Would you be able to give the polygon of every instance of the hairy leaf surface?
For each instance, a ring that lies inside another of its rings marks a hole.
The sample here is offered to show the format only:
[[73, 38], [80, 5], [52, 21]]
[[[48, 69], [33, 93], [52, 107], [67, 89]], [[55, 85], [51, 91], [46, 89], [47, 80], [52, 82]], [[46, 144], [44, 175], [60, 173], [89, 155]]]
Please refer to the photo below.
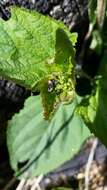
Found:
[[[0, 18], [0, 75], [17, 83], [33, 91], [39, 90], [41, 92], [44, 109], [45, 118], [49, 118], [49, 116], [56, 106], [60, 101], [65, 101], [70, 102], [74, 97], [74, 86], [75, 84], [73, 67], [74, 61], [75, 51], [73, 47], [76, 41], [77, 35], [75, 34], [71, 34], [67, 28], [65, 27], [63, 23], [55, 21], [54, 19], [42, 15], [36, 12], [30, 11], [23, 8], [11, 7], [11, 17], [8, 21], [4, 21]], [[51, 104], [49, 109], [50, 98], [51, 100]], [[62, 87], [65, 86], [65, 88]]]

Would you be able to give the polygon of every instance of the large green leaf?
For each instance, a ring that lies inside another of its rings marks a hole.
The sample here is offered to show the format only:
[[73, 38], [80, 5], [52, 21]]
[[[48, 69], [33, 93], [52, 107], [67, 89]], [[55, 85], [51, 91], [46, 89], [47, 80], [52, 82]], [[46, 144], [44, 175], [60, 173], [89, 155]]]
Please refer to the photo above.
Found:
[[[71, 158], [77, 153], [85, 139], [90, 135], [90, 133], [80, 116], [75, 113], [75, 108], [78, 103], [77, 98], [70, 104], [61, 104], [59, 108], [50, 123], [43, 119], [41, 112], [42, 112], [40, 97], [38, 96], [34, 96], [28, 98], [25, 104], [24, 109], [19, 112], [21, 113], [16, 114], [13, 118], [9, 123], [7, 135], [7, 139], [10, 158], [11, 165], [17, 174], [17, 175], [24, 174], [23, 172], [26, 171], [31, 175], [45, 174], [50, 171], [56, 168], [63, 163]], [[26, 161], [28, 162], [20, 169], [18, 167], [18, 163], [23, 163]]]
[[[34, 91], [38, 90], [41, 91], [43, 104], [44, 108], [44, 114], [47, 119], [56, 106], [60, 101], [71, 101], [74, 97], [74, 86], [75, 84], [73, 68], [75, 52], [73, 46], [76, 42], [77, 34], [71, 34], [67, 28], [64, 24], [46, 16], [40, 14], [36, 12], [27, 10], [23, 8], [11, 7], [11, 18], [7, 21], [0, 19], [0, 75], [15, 82], [28, 88]], [[51, 98], [51, 104], [49, 103]]]

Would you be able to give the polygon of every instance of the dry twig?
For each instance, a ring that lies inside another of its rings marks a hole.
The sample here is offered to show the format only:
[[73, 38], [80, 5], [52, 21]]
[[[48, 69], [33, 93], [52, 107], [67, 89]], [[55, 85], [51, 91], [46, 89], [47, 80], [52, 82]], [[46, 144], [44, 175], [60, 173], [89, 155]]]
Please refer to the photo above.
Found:
[[89, 156], [86, 166], [85, 175], [85, 190], [89, 190], [89, 173], [91, 166], [91, 165], [93, 161], [94, 156], [96, 148], [98, 143], [98, 139], [96, 138], [93, 143]]

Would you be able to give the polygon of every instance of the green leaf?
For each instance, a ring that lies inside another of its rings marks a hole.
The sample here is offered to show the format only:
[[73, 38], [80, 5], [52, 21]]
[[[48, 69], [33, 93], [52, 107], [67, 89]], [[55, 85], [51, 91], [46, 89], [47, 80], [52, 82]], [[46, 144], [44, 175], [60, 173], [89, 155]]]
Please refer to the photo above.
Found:
[[[11, 166], [15, 171], [17, 176], [21, 176], [20, 175], [24, 176], [24, 172], [28, 172], [30, 175], [34, 175], [45, 174], [50, 171], [51, 171], [57, 167], [73, 157], [79, 150], [81, 146], [84, 141], [90, 134], [89, 130], [85, 125], [81, 117], [75, 114], [75, 108], [78, 103], [77, 98], [70, 104], [64, 105], [66, 104], [61, 104], [59, 108], [54, 116], [51, 121], [52, 122], [48, 122], [42, 118], [42, 108], [40, 98], [39, 96], [34, 96], [27, 99], [23, 110], [20, 111], [20, 113], [16, 114], [9, 123], [7, 135], [7, 140], [10, 158]], [[20, 168], [18, 167], [18, 163], [23, 163], [24, 166]], [[26, 161], [28, 162], [25, 165], [24, 162]]]
[[94, 50], [95, 51], [97, 52], [95, 53], [101, 54], [103, 42], [101, 36], [100, 32], [98, 30], [94, 30], [92, 34], [92, 40], [90, 45], [90, 49]]
[[52, 190], [73, 190], [69, 187], [55, 187], [57, 188], [52, 188]]
[[101, 79], [99, 81], [99, 88], [98, 101], [98, 105], [96, 117], [94, 123], [94, 124], [97, 128], [96, 127], [95, 133], [102, 141], [107, 147], [107, 135], [106, 137], [107, 131], [107, 83], [106, 85], [107, 77], [107, 55], [105, 51], [105, 54], [102, 59], [101, 61], [101, 65], [99, 70], [99, 74], [101, 77]]
[[96, 15], [97, 17], [96, 12], [97, 4], [97, 0], [87, 0], [89, 1], [88, 5], [89, 3], [88, 11], [89, 19], [91, 24], [94, 25], [95, 25], [96, 21]]
[[100, 68], [98, 73], [99, 75], [98, 79], [96, 81], [96, 87], [93, 91], [92, 95], [83, 100], [79, 107], [78, 107], [77, 111], [83, 118], [90, 130], [107, 146], [107, 83], [106, 85], [107, 77], [107, 55], [105, 51], [105, 54], [102, 59]]
[[[106, 7], [105, 17], [103, 29], [102, 34], [103, 43], [104, 49], [107, 49], [107, 9]], [[107, 8], [107, 5], [106, 6]]]
[[[4, 21], [0, 18], [0, 75], [17, 83], [33, 91], [39, 90], [42, 94], [42, 100], [44, 107], [44, 116], [48, 119], [51, 114], [58, 103], [62, 100], [61, 98], [63, 95], [63, 100], [68, 102], [73, 99], [75, 81], [74, 78], [74, 72], [73, 68], [75, 52], [73, 45], [75, 45], [77, 37], [77, 34], [71, 34], [67, 28], [62, 22], [58, 22], [53, 19], [36, 12], [27, 10], [23, 8], [11, 7], [11, 17], [8, 21]], [[51, 92], [48, 87], [51, 82]], [[67, 88], [62, 89], [64, 84]], [[50, 98], [51, 102], [50, 109], [49, 108]], [[60, 89], [58, 90], [59, 85], [60, 85]], [[55, 81], [53, 85], [53, 81]], [[68, 83], [68, 85], [65, 84]], [[68, 99], [65, 98], [68, 97]]]

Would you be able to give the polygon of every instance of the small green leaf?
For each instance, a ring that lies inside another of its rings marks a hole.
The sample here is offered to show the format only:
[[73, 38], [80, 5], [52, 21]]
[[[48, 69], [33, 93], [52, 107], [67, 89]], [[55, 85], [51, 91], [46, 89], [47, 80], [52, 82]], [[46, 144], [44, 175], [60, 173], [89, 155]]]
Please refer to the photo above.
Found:
[[57, 188], [52, 188], [52, 190], [72, 190], [69, 186], [68, 188], [66, 187], [55, 187]]
[[[78, 104], [77, 97], [73, 103], [66, 105], [61, 104], [58, 110], [50, 122], [48, 122], [42, 118], [42, 108], [40, 98], [39, 96], [34, 97], [29, 97], [26, 102], [23, 110], [21, 110], [19, 114], [15, 114], [13, 118], [9, 123], [7, 135], [7, 140], [10, 158], [11, 166], [15, 170], [16, 174], [24, 176], [24, 172], [28, 172], [30, 175], [34, 175], [45, 174], [50, 171], [51, 171], [57, 167], [73, 157], [79, 150], [81, 146], [84, 141], [90, 134], [89, 130], [88, 130], [80, 116], [75, 113], [75, 108]], [[26, 160], [27, 162], [22, 168], [18, 168], [18, 163], [24, 163]]]
[[97, 0], [87, 0], [89, 1], [88, 5], [89, 3], [88, 11], [89, 19], [91, 24], [94, 25], [95, 25], [96, 21], [96, 16], [97, 18], [96, 12], [97, 4]]
[[[105, 17], [104, 24], [102, 34], [103, 43], [104, 49], [107, 49], [107, 8], [106, 9]], [[105, 6], [107, 7], [107, 5]]]
[[106, 85], [107, 77], [107, 57], [106, 52], [102, 59], [100, 68], [98, 73], [99, 75], [98, 79], [96, 81], [96, 86], [94, 90], [93, 91], [92, 95], [89, 96], [81, 102], [80, 106], [77, 109], [78, 114], [80, 114], [83, 118], [90, 130], [107, 146], [107, 83]]
[[94, 50], [95, 51], [97, 52], [95, 53], [101, 54], [103, 42], [101, 36], [100, 32], [98, 30], [94, 30], [92, 34], [92, 40], [90, 45], [90, 49]]
[[[0, 75], [17, 83], [33, 91], [39, 90], [41, 92], [42, 90], [42, 101], [44, 106], [44, 110], [45, 116], [47, 120], [53, 111], [55, 106], [61, 101], [60, 94], [66, 97], [66, 93], [67, 94], [69, 90], [71, 94], [70, 100], [74, 98], [73, 93], [74, 95], [74, 84], [75, 84], [73, 68], [75, 52], [73, 46], [76, 42], [77, 34], [71, 34], [67, 28], [64, 24], [53, 19], [36, 12], [27, 10], [23, 8], [11, 7], [11, 17], [8, 21], [4, 21], [0, 18]], [[71, 88], [63, 89], [63, 84], [60, 85], [61, 89], [57, 94], [55, 88], [52, 89], [52, 92], [48, 93], [48, 84], [50, 80], [55, 80], [55, 86], [57, 90], [57, 83], [59, 86], [60, 78], [64, 78], [62, 77], [67, 78], [62, 82], [67, 83], [72, 83]], [[50, 98], [51, 100], [52, 102], [49, 110], [48, 106], [50, 102]], [[71, 80], [73, 82], [68, 82]], [[51, 93], [52, 95], [52, 100], [51, 97]]]

